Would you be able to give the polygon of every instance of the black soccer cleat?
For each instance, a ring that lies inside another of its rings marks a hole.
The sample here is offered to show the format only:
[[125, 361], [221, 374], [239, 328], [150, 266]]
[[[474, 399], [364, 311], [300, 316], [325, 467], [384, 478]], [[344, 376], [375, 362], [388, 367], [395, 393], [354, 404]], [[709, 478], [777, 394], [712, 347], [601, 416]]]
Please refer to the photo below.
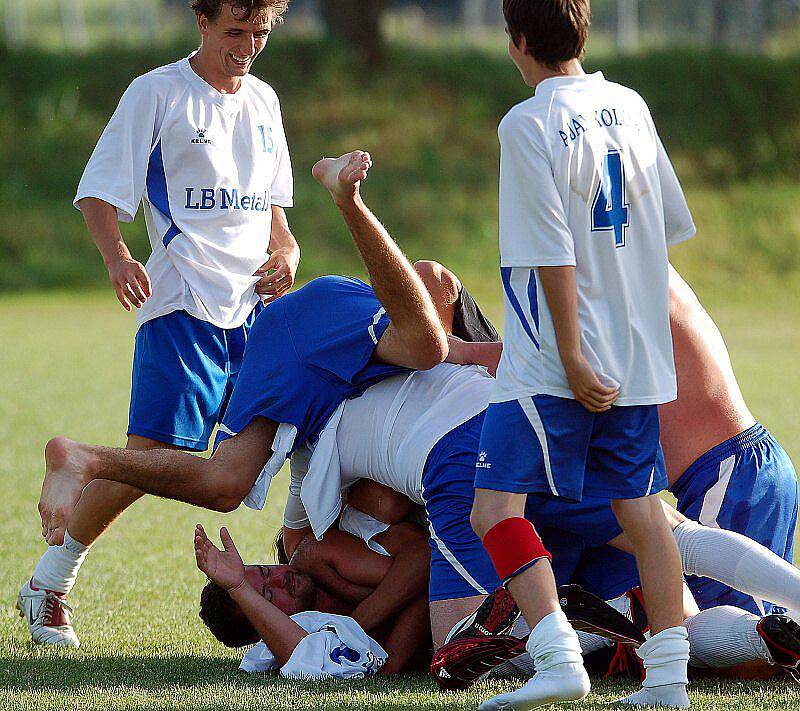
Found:
[[770, 614], [761, 619], [757, 625], [756, 630], [765, 643], [775, 664], [783, 668], [795, 682], [800, 683], [800, 626], [792, 619], [786, 615], [778, 614]]
[[559, 602], [563, 611], [573, 627], [577, 630], [598, 635], [621, 643], [638, 647], [645, 642], [644, 634], [628, 619], [600, 598], [586, 591], [577, 584], [561, 586], [558, 590]]
[[504, 587], [500, 587], [488, 596], [474, 613], [457, 624], [449, 634], [446, 641], [450, 643], [458, 639], [484, 637], [499, 635], [507, 635], [520, 615], [520, 611], [512, 596]]
[[481, 635], [471, 637], [459, 637], [450, 641], [438, 650], [431, 661], [430, 672], [437, 684], [444, 690], [464, 690], [497, 666], [526, 652], [525, 641], [506, 635]]

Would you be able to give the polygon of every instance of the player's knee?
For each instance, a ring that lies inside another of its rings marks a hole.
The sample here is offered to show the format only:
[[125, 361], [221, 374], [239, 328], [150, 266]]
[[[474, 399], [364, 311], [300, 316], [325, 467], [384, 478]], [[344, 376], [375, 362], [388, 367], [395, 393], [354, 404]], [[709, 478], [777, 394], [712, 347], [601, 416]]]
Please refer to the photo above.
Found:
[[249, 492], [250, 488], [239, 482], [232, 481], [221, 483], [215, 488], [209, 489], [209, 508], [221, 513], [230, 513], [236, 510], [241, 504]]
[[470, 514], [470, 522], [473, 530], [482, 541], [486, 534], [498, 521], [496, 514], [492, 511], [488, 511], [485, 507], [476, 502]]
[[449, 302], [454, 301], [457, 297], [461, 287], [461, 283], [455, 274], [438, 262], [430, 260], [421, 260], [414, 263], [414, 267], [429, 292], [434, 297], [440, 294], [449, 295]]

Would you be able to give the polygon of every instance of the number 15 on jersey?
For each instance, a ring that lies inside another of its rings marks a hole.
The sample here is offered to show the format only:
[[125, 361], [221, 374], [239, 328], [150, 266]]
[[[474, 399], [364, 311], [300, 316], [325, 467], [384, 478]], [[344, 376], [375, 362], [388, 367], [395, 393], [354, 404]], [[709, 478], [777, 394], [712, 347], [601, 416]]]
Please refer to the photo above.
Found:
[[624, 165], [621, 153], [617, 150], [611, 150], [604, 156], [602, 177], [596, 189], [592, 205], [592, 232], [599, 232], [613, 231], [616, 248], [625, 247], [626, 231], [629, 226], [630, 204], [627, 202]]

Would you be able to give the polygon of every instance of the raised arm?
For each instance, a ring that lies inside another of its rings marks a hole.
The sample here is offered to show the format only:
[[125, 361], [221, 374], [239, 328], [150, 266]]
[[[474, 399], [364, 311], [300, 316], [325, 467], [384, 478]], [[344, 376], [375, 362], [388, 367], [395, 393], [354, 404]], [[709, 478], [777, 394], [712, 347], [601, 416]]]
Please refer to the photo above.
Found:
[[297, 646], [307, 633], [287, 615], [259, 594], [247, 581], [243, 562], [227, 529], [223, 527], [220, 531], [220, 537], [224, 550], [219, 550], [208, 538], [202, 526], [198, 524], [195, 530], [194, 542], [197, 567], [214, 582], [226, 590], [231, 598], [240, 608], [282, 667], [287, 662]]

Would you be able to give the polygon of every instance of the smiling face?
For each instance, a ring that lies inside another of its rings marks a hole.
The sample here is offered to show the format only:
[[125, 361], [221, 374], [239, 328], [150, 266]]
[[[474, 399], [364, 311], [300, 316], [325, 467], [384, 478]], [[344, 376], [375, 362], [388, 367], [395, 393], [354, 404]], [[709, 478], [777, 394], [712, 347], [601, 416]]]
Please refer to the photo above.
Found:
[[273, 12], [267, 9], [254, 13], [248, 20], [244, 20], [245, 11], [225, 2], [217, 19], [211, 20], [203, 14], [198, 16], [198, 25], [202, 38], [202, 45], [196, 56], [201, 66], [201, 75], [215, 88], [232, 91], [238, 89], [241, 78], [249, 73], [253, 62], [264, 47], [274, 23]]

